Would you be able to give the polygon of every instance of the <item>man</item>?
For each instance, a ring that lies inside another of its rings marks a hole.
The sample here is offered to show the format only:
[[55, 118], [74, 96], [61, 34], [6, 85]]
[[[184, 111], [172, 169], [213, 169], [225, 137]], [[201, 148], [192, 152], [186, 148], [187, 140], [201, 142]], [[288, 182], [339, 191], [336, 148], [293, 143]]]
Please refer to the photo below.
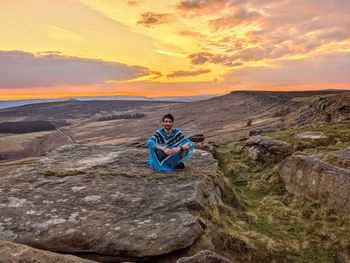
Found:
[[160, 172], [170, 172], [174, 169], [184, 169], [185, 167], [184, 163], [189, 159], [194, 148], [194, 144], [187, 138], [183, 135], [179, 128], [173, 128], [174, 118], [171, 114], [165, 114], [162, 119], [163, 127], [158, 129], [151, 138], [147, 141], [147, 145], [149, 149], [149, 158], [147, 161], [148, 165], [155, 171]]

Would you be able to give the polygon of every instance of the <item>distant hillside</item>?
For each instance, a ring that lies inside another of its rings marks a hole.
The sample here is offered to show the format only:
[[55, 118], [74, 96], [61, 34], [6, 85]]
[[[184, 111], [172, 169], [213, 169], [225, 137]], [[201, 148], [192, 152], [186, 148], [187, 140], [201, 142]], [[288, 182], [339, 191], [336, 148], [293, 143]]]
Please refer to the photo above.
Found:
[[145, 107], [157, 106], [167, 104], [167, 102], [155, 101], [143, 101], [139, 100], [133, 101], [131, 100], [91, 101], [67, 100], [69, 101], [39, 103], [4, 109], [0, 110], [0, 117], [25, 117], [29, 120], [53, 120], [66, 119], [89, 118], [95, 114], [107, 112], [122, 111], [127, 111], [133, 109], [137, 109], [141, 110]]
[[306, 97], [322, 95], [327, 95], [345, 93], [350, 92], [350, 90], [340, 90], [330, 89], [326, 89], [324, 90], [319, 90], [299, 91], [242, 91], [232, 91], [231, 94], [261, 95], [265, 95], [283, 97], [287, 98], [302, 97]]
[[15, 107], [32, 104], [41, 103], [53, 102], [74, 101], [109, 101], [114, 100], [121, 101], [119, 100], [136, 101], [166, 101], [183, 102], [187, 102], [203, 100], [214, 97], [219, 95], [202, 95], [200, 96], [177, 96], [157, 97], [151, 98], [153, 97], [137, 96], [99, 96], [79, 97], [69, 98], [47, 99], [38, 99], [16, 100], [10, 100], [6, 101], [4, 100], [0, 100], [0, 109]]

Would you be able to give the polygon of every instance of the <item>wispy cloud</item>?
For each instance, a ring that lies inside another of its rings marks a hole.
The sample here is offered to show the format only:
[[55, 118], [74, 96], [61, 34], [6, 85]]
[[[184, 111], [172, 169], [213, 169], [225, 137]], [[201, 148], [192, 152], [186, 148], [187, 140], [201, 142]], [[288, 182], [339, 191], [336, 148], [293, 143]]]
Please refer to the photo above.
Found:
[[51, 38], [55, 40], [61, 41], [65, 41], [73, 43], [79, 44], [83, 42], [83, 39], [78, 33], [74, 32], [71, 30], [64, 28], [51, 25], [47, 25], [47, 33], [49, 36]]
[[179, 53], [163, 50], [156, 50], [157, 53], [170, 56], [181, 57], [186, 57], [189, 55], [185, 54]]
[[209, 69], [197, 69], [199, 70], [186, 71], [178, 70], [180, 71], [175, 71], [167, 75], [167, 77], [182, 77], [195, 76], [211, 72], [211, 70]]

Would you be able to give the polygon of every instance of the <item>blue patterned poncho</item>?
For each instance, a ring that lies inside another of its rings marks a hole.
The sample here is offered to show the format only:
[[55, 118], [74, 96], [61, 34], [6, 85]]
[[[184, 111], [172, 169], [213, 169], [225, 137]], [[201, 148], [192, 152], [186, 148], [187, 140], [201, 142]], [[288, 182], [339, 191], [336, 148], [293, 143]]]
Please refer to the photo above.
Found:
[[[171, 135], [167, 134], [164, 127], [158, 129], [151, 138], [147, 141], [147, 145], [149, 149], [149, 158], [146, 163], [155, 171], [160, 172], [171, 172], [177, 164], [181, 162], [185, 163], [191, 156], [194, 148], [194, 144], [187, 138], [183, 134], [178, 128], [173, 128], [172, 131], [173, 131]], [[163, 146], [170, 149], [171, 149], [187, 143], [192, 143], [192, 146], [188, 150], [182, 151], [168, 155], [161, 150], [154, 148], [156, 144]]]

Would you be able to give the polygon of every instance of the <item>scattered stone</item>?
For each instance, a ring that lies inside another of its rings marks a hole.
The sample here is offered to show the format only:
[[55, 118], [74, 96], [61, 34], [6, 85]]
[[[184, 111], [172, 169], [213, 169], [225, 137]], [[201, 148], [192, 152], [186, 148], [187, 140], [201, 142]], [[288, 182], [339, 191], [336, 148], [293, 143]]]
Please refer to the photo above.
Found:
[[278, 162], [282, 160], [293, 153], [293, 148], [291, 144], [287, 142], [279, 140], [275, 140], [267, 136], [256, 135], [249, 138], [246, 142], [245, 150], [250, 158], [254, 162], [260, 162], [268, 164]]
[[327, 139], [327, 137], [323, 132], [315, 131], [306, 131], [295, 135], [296, 138], [307, 139]]
[[294, 194], [310, 198], [324, 204], [337, 211], [350, 212], [350, 171], [333, 165], [331, 165], [318, 159], [302, 155], [294, 155], [287, 158], [281, 165], [279, 173], [285, 184], [288, 191]]

